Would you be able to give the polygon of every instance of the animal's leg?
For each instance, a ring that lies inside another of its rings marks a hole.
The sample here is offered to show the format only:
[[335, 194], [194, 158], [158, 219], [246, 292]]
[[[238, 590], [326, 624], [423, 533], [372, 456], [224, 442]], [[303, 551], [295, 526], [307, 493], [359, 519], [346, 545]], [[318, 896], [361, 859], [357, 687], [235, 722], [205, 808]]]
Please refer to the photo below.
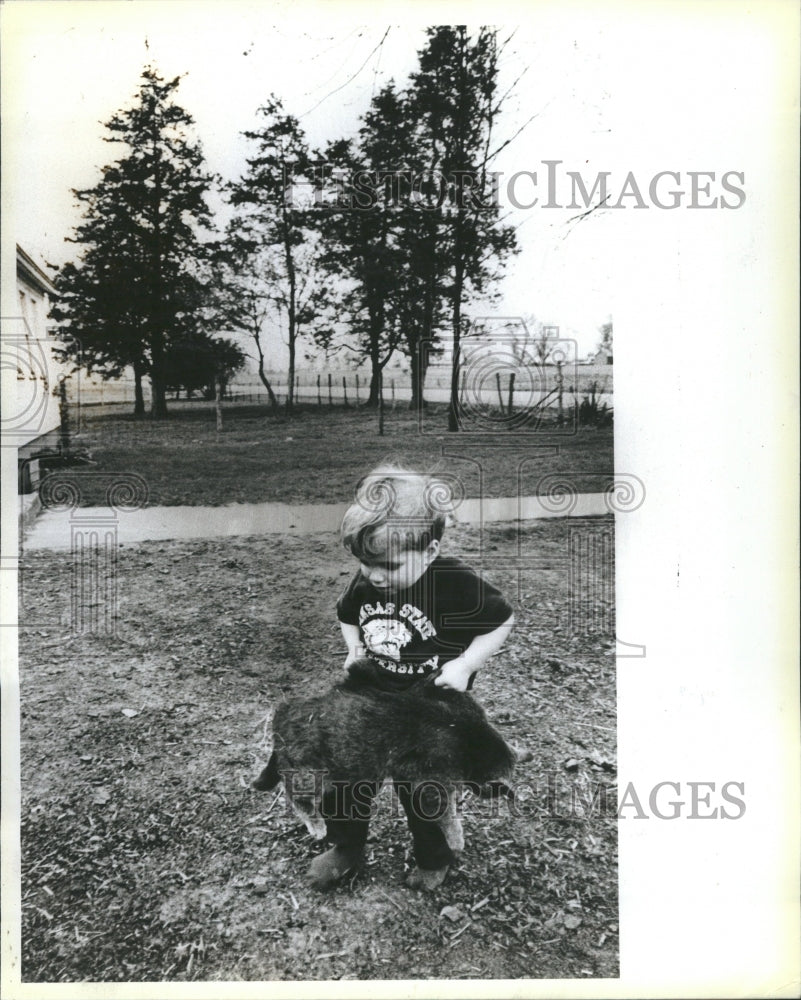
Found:
[[331, 888], [341, 879], [352, 872], [359, 865], [367, 835], [373, 798], [377, 792], [376, 782], [361, 781], [353, 785], [338, 784], [324, 793], [322, 804], [322, 814], [325, 818], [327, 838], [334, 846], [313, 861], [308, 874], [311, 887], [323, 890]]
[[412, 786], [404, 782], [396, 782], [395, 787], [406, 814], [413, 841], [414, 855], [416, 866], [407, 879], [407, 883], [410, 887], [430, 890], [442, 883], [450, 866], [456, 859], [443, 831], [441, 821], [449, 806], [448, 790], [437, 781], [425, 781]]
[[423, 869], [418, 866], [411, 871], [407, 877], [406, 884], [409, 888], [431, 891], [441, 885], [447, 875], [449, 868], [446, 864], [443, 868], [434, 870]]
[[363, 851], [363, 845], [336, 845], [313, 860], [308, 871], [308, 879], [311, 887], [320, 890], [327, 890], [333, 888], [341, 879], [355, 870], [361, 859]]
[[294, 812], [304, 824], [312, 837], [317, 840], [323, 839], [326, 834], [326, 824], [319, 811], [317, 801], [307, 796], [292, 798], [286, 788], [287, 797]]
[[461, 852], [464, 848], [464, 839], [462, 823], [457, 811], [458, 792], [454, 787], [447, 788], [448, 800], [447, 808], [440, 819], [439, 824], [448, 845], [455, 852]]
[[[311, 835], [316, 839], [321, 839], [326, 835], [325, 823], [319, 811], [315, 797], [307, 794], [296, 795], [294, 789], [292, 778], [288, 782], [284, 782], [284, 789], [287, 800], [295, 813], [304, 824]], [[267, 765], [252, 783], [253, 788], [260, 791], [272, 790], [283, 780], [283, 776], [279, 769], [277, 754], [273, 752]]]
[[278, 770], [277, 758], [275, 752], [273, 752], [267, 765], [260, 774], [252, 783], [252, 787], [257, 790], [262, 791], [271, 790], [276, 787], [281, 780], [281, 775]]

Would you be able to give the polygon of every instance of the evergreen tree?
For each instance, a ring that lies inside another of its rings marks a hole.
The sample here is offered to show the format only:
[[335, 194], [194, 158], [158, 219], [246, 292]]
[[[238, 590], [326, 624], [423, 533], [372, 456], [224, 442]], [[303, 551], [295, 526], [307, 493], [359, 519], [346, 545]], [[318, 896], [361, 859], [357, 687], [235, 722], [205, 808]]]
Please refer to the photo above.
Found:
[[[317, 324], [315, 340], [327, 350], [345, 346], [371, 365], [369, 405], [378, 405], [384, 369], [396, 350], [404, 351], [410, 361], [413, 409], [423, 406], [423, 385], [430, 352], [421, 347], [435, 340], [443, 302], [442, 281], [447, 271], [441, 250], [442, 222], [436, 195], [428, 178], [420, 182], [419, 167], [426, 157], [417, 144], [419, 136], [408, 91], [398, 91], [392, 81], [372, 99], [356, 140], [343, 139], [329, 144], [316, 173], [318, 208], [308, 216], [316, 225], [321, 241], [320, 266], [330, 275], [335, 323]], [[349, 333], [343, 338], [341, 332], [343, 323]]]
[[[379, 164], [398, 162], [396, 150], [387, 148], [387, 138], [397, 146], [402, 139], [403, 120], [394, 86], [390, 85], [373, 99], [370, 111], [365, 116], [359, 144], [344, 139], [330, 144], [325, 152], [324, 169], [329, 184], [328, 191], [324, 180], [317, 193], [325, 200], [313, 217], [321, 238], [319, 266], [333, 278], [329, 297], [334, 318], [334, 324], [318, 324], [315, 340], [327, 350], [340, 345], [351, 349], [359, 361], [369, 360], [371, 374], [369, 395], [365, 406], [379, 405], [384, 369], [401, 341], [401, 329], [392, 319], [390, 306], [398, 289], [400, 261], [396, 241], [396, 205], [392, 204], [391, 192], [379, 177]], [[337, 327], [344, 323], [349, 333], [347, 338], [335, 340]], [[333, 196], [329, 186], [334, 180]]]
[[364, 120], [360, 135], [362, 147], [376, 190], [376, 202], [385, 218], [382, 234], [381, 254], [373, 256], [384, 263], [386, 339], [403, 350], [409, 360], [411, 376], [411, 409], [419, 409], [424, 405], [423, 388], [432, 346], [435, 342], [442, 303], [441, 283], [444, 273], [444, 260], [440, 251], [441, 215], [430, 179], [421, 173], [421, 164], [425, 162], [425, 153], [421, 148], [416, 112], [409, 90], [397, 93], [391, 83], [375, 99]]
[[286, 320], [288, 359], [287, 409], [291, 410], [294, 400], [296, 355], [299, 337], [317, 313], [318, 303], [313, 234], [308, 224], [306, 209], [293, 198], [294, 181], [307, 175], [309, 163], [308, 147], [302, 130], [296, 118], [285, 113], [279, 99], [273, 96], [257, 111], [263, 122], [258, 129], [243, 134], [255, 144], [255, 155], [247, 160], [247, 169], [239, 181], [229, 187], [230, 202], [241, 209], [230, 226], [242, 239], [239, 249], [249, 247], [248, 255], [234, 254], [230, 264], [238, 275], [248, 273], [263, 283], [263, 290]]
[[135, 412], [143, 412], [141, 378], [148, 374], [152, 387], [152, 416], [158, 418], [166, 416], [166, 361], [172, 342], [186, 338], [202, 321], [204, 289], [197, 272], [206, 251], [200, 235], [212, 222], [205, 200], [213, 179], [205, 172], [201, 147], [188, 136], [193, 118], [172, 100], [181, 78], [165, 81], [152, 67], [146, 67], [134, 105], [118, 112], [106, 124], [108, 142], [121, 144], [129, 150], [119, 160], [103, 169], [101, 181], [93, 188], [74, 192], [84, 207], [84, 220], [71, 240], [82, 247], [79, 259], [62, 267], [55, 282], [59, 293], [54, 309], [66, 344], [62, 357], [106, 378], [118, 376], [127, 365], [133, 365], [137, 388]]
[[[337, 299], [362, 356], [370, 358], [372, 374], [371, 400], [385, 363], [397, 347], [410, 359], [413, 409], [422, 407], [425, 375], [431, 356], [441, 352], [440, 336], [450, 328], [453, 360], [449, 428], [459, 429], [458, 392], [463, 307], [474, 295], [487, 294], [507, 255], [515, 249], [514, 231], [501, 223], [488, 169], [493, 124], [503, 102], [497, 96], [498, 55], [495, 31], [482, 27], [473, 38], [463, 26], [429, 28], [427, 43], [419, 55], [419, 68], [404, 91], [388, 84], [371, 102], [356, 143], [344, 140], [328, 146], [326, 167], [334, 176], [324, 183], [316, 220], [325, 250], [320, 263], [343, 281]], [[332, 331], [321, 330], [321, 336], [332, 338]]]
[[501, 225], [498, 206], [492, 196], [488, 165], [493, 155], [490, 150], [493, 127], [503, 101], [497, 95], [498, 65], [497, 32], [482, 26], [472, 38], [466, 27], [445, 25], [427, 29], [428, 42], [419, 55], [419, 71], [413, 74], [410, 103], [411, 116], [418, 129], [416, 145], [425, 158], [418, 168], [440, 184], [439, 209], [432, 213], [438, 228], [430, 227], [436, 247], [431, 253], [448, 270], [447, 284], [441, 288], [447, 298], [450, 315], [452, 358], [449, 430], [459, 430], [459, 379], [463, 307], [471, 295], [485, 293], [500, 272], [504, 259], [517, 247], [513, 228]]

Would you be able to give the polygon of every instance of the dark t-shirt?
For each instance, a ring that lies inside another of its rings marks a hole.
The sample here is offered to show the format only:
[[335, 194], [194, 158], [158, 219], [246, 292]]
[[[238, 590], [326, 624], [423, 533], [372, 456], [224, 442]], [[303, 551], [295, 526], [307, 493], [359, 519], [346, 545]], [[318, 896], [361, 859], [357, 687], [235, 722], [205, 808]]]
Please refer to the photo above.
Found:
[[367, 652], [399, 686], [404, 686], [440, 667], [463, 653], [477, 635], [491, 632], [507, 621], [513, 610], [498, 590], [457, 559], [439, 556], [434, 560], [420, 579], [409, 588], [395, 592], [379, 591], [358, 571], [337, 603], [338, 620], [359, 627], [361, 641]]

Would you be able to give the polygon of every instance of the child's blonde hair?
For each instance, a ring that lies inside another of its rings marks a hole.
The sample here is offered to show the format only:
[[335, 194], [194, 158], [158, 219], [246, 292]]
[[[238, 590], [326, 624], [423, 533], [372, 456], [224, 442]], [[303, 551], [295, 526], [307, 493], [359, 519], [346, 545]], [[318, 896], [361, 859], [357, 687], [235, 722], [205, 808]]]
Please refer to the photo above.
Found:
[[[363, 561], [377, 558], [391, 548], [395, 553], [410, 550], [424, 551], [434, 541], [440, 541], [452, 514], [451, 490], [447, 483], [432, 476], [386, 463], [378, 467], [364, 477], [357, 486], [355, 502], [349, 507], [343, 518], [341, 529], [342, 543], [355, 557]], [[381, 532], [384, 527], [389, 529], [388, 537]]]

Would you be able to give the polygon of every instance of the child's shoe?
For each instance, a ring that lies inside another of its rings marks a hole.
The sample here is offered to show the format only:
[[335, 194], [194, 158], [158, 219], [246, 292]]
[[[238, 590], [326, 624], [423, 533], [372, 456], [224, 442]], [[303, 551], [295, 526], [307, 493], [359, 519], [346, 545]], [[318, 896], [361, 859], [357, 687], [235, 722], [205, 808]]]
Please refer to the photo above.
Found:
[[442, 884], [450, 868], [447, 865], [439, 869], [422, 869], [416, 866], [407, 877], [406, 883], [410, 888], [430, 891]]
[[349, 847], [335, 846], [314, 859], [309, 869], [308, 876], [311, 887], [320, 890], [326, 890], [334, 887], [339, 880], [353, 871], [358, 865], [362, 855], [362, 847]]

